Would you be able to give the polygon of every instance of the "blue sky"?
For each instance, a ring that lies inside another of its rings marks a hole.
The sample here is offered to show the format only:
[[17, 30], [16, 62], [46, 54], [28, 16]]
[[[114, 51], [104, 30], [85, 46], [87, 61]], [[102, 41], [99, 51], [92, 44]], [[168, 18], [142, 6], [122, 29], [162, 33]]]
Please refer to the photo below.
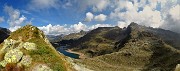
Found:
[[[108, 27], [115, 26], [124, 27], [128, 26], [131, 22], [135, 22], [139, 24], [156, 28], [162, 28], [173, 31], [178, 32], [177, 30], [180, 30], [180, 24], [179, 13], [180, 1], [178, 0], [0, 0], [0, 27], [3, 27], [8, 28], [12, 31], [14, 31], [28, 23], [30, 23], [35, 26], [42, 30], [47, 34], [56, 35], [63, 34], [67, 34], [75, 32], [79, 32], [81, 30], [86, 30], [86, 31], [94, 29], [98, 27]], [[173, 25], [169, 23], [173, 21]]]

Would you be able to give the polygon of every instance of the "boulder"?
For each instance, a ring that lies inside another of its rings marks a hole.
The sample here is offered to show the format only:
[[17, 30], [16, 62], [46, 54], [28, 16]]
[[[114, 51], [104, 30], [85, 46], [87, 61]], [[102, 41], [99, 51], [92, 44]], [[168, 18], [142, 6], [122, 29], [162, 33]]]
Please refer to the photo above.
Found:
[[35, 43], [25, 42], [23, 45], [23, 47], [27, 50], [35, 50], [36, 48], [36, 44]]
[[19, 61], [22, 57], [23, 56], [23, 52], [19, 51], [21, 50], [15, 49], [13, 49], [9, 51], [5, 54], [4, 58], [6, 62], [11, 63], [15, 63], [19, 62]]

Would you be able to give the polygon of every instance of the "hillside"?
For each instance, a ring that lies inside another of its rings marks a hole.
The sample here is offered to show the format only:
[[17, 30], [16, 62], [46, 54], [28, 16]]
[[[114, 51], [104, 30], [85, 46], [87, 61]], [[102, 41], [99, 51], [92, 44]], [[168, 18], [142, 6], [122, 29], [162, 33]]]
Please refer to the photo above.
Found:
[[[135, 23], [131, 23], [126, 29], [119, 31], [124, 34], [118, 34], [118, 36], [124, 36], [120, 38], [115, 39], [118, 40], [113, 47], [106, 51], [112, 51], [111, 49], [114, 49], [116, 51], [109, 53], [104, 54], [97, 56], [93, 56], [93, 58], [88, 58], [80, 60], [77, 60], [77, 63], [83, 64], [87, 66], [89, 68], [96, 71], [120, 71], [118, 70], [125, 71], [150, 71], [174, 71], [176, 65], [180, 64], [180, 50], [178, 50], [178, 47], [173, 47], [176, 46], [174, 43], [167, 43], [173, 41], [174, 38], [179, 38], [179, 34], [169, 31], [161, 29], [156, 29], [149, 27], [142, 26]], [[88, 47], [87, 49], [92, 50], [98, 50], [99, 48], [92, 47]], [[81, 52], [85, 50], [86, 49], [78, 49], [77, 51]], [[169, 37], [173, 39], [172, 40], [168, 40], [169, 35], [170, 36], [176, 36], [174, 37]], [[166, 35], [163, 35], [163, 32], [166, 32]], [[88, 38], [93, 38], [95, 39], [97, 37], [90, 37]], [[88, 40], [84, 40], [83, 42], [88, 42]], [[179, 42], [176, 42], [176, 44], [179, 44]], [[90, 53], [94, 54], [94, 52], [92, 52]], [[85, 38], [86, 34], [85, 36], [82, 38]], [[80, 41], [78, 42], [82, 42], [83, 41]], [[76, 49], [76, 47], [73, 48]], [[97, 35], [97, 30], [96, 33]], [[172, 35], [175, 34], [177, 35]], [[103, 36], [102, 34], [101, 37]]]
[[36, 27], [29, 25], [28, 25], [21, 28], [16, 31], [11, 33], [9, 37], [1, 44], [0, 45], [0, 70], [3, 71], [41, 71], [67, 71], [71, 70], [71, 68], [69, 64], [65, 61], [65, 57], [57, 52], [52, 46], [49, 42], [45, 36], [42, 31], [41, 31]]
[[72, 45], [71, 45], [73, 50], [76, 51], [81, 52], [91, 57], [93, 56], [97, 56], [113, 52], [114, 51], [116, 50], [113, 50], [115, 43], [115, 42], [119, 41], [116, 39], [119, 39], [124, 36], [119, 36], [119, 35], [124, 33], [120, 32], [124, 30], [118, 27], [100, 27], [98, 28], [93, 30], [89, 32], [84, 36], [80, 38], [77, 41], [76, 39]]
[[55, 43], [53, 42], [58, 42], [62, 40], [62, 37], [65, 35], [46, 35], [46, 36], [50, 42]]
[[1, 39], [0, 37], [0, 42], [1, 44], [4, 40], [5, 39], [9, 37], [10, 32], [11, 31], [5, 28], [1, 28], [0, 26], [0, 35]]

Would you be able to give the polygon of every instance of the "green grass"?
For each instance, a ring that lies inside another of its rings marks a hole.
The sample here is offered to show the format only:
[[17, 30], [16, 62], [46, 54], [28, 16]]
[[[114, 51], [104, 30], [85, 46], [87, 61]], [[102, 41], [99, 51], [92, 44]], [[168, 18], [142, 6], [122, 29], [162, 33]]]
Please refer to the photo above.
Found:
[[[66, 71], [68, 70], [66, 69], [71, 67], [67, 65], [69, 64], [64, 60], [65, 58], [64, 56], [59, 54], [50, 44], [45, 42], [44, 40], [45, 36], [44, 35], [37, 27], [32, 27], [36, 29], [32, 30], [32, 28], [30, 28], [30, 25], [28, 25], [24, 27], [19, 29], [16, 31], [12, 33], [11, 34], [9, 38], [7, 39], [19, 40], [19, 38], [21, 38], [23, 42], [31, 42], [36, 44], [36, 48], [38, 49], [34, 50], [28, 51], [24, 49], [21, 49], [21, 50], [24, 54], [29, 55], [31, 56], [33, 61], [32, 60], [32, 64], [31, 66], [35, 65], [33, 64], [42, 63], [46, 64], [52, 69], [54, 70], [52, 71]], [[4, 57], [0, 55], [1, 60]], [[3, 43], [2, 45], [1, 43], [0, 48], [2, 48]]]

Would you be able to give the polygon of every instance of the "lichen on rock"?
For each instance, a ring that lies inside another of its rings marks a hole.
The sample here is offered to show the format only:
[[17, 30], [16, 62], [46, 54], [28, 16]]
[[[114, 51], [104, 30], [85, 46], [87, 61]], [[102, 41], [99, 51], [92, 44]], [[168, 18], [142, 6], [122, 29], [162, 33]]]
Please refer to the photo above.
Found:
[[53, 71], [51, 68], [44, 64], [38, 64], [34, 66], [32, 70], [33, 71]]
[[36, 44], [35, 43], [25, 42], [23, 45], [23, 47], [27, 50], [35, 50], [36, 48]]
[[19, 61], [22, 57], [23, 56], [23, 52], [19, 51], [21, 50], [15, 49], [13, 49], [9, 51], [5, 54], [4, 58], [6, 62], [11, 63], [15, 63], [19, 62]]
[[23, 66], [29, 67], [30, 66], [32, 62], [32, 57], [31, 59], [30, 55], [25, 55], [22, 57], [22, 61], [21, 59], [20, 64], [25, 65]]
[[19, 42], [18, 41], [10, 39], [11, 40], [6, 40], [8, 39], [4, 40], [4, 44], [3, 47], [0, 51], [2, 52], [6, 52], [12, 49], [13, 49], [15, 43]]
[[7, 63], [8, 62], [4, 60], [0, 62], [0, 65], [4, 67], [5, 67]]

